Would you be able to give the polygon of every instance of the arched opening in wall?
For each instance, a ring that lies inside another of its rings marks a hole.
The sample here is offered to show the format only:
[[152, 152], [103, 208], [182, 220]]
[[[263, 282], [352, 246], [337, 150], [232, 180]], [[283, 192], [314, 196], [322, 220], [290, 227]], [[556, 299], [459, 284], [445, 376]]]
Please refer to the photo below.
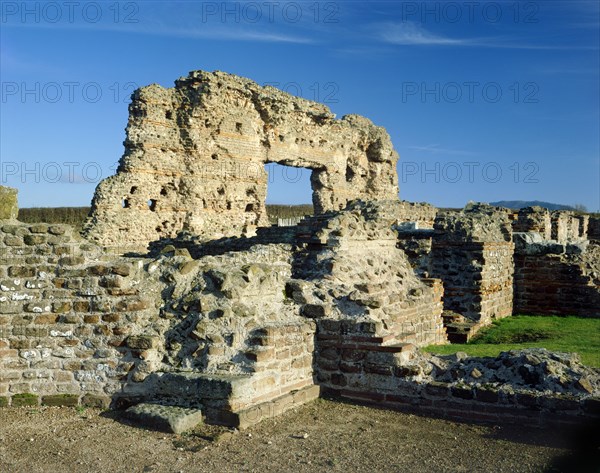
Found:
[[270, 223], [282, 226], [289, 226], [296, 225], [304, 216], [313, 215], [313, 192], [311, 181], [312, 169], [288, 166], [276, 163], [267, 163], [264, 168], [267, 173], [267, 195], [266, 200], [267, 212]]

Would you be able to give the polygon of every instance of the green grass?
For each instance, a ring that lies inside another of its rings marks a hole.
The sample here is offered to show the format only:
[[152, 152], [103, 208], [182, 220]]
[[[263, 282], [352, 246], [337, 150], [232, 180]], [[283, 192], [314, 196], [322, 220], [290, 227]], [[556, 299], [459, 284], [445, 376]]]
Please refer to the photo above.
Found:
[[466, 344], [455, 344], [439, 346], [432, 345], [425, 348], [428, 352], [438, 354], [450, 354], [461, 351], [473, 356], [497, 356], [500, 352], [516, 349], [539, 347], [561, 352], [578, 352], [584, 364], [595, 367], [600, 367], [600, 319], [573, 317], [543, 316], [513, 316], [494, 322], [491, 326], [481, 330], [476, 337]]

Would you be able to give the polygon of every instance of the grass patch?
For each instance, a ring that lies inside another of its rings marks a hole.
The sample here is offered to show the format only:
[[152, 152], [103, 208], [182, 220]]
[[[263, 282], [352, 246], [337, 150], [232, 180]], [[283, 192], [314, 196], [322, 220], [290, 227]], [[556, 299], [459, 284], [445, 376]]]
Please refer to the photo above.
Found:
[[472, 356], [497, 356], [500, 352], [509, 350], [538, 347], [560, 352], [578, 352], [584, 364], [600, 368], [600, 319], [573, 317], [543, 316], [513, 316], [494, 322], [491, 326], [484, 329], [472, 340], [466, 344], [455, 344], [439, 346], [433, 345], [423, 348], [428, 352], [438, 354], [452, 354], [460, 350]]
[[39, 398], [37, 395], [30, 393], [22, 393], [16, 394], [12, 397], [12, 407], [37, 406], [39, 403]]

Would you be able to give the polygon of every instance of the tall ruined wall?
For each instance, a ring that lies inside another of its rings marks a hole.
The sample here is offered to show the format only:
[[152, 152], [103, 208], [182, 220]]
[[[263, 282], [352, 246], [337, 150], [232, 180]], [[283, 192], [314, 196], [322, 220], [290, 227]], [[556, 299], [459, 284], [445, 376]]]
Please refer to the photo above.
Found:
[[442, 279], [444, 286], [444, 309], [460, 314], [472, 320], [488, 323], [493, 319], [512, 315], [513, 283], [513, 274], [514, 270], [512, 234], [508, 215], [504, 210], [484, 205], [472, 205], [466, 207], [462, 212], [442, 214], [436, 218], [430, 258], [430, 275]]
[[313, 204], [317, 213], [342, 209], [350, 199], [376, 200], [397, 198], [396, 153], [385, 130], [372, 124], [368, 119], [351, 114], [338, 121], [326, 106], [289, 95], [271, 87], [261, 87], [250, 80], [220, 72], [195, 71], [175, 82], [175, 87], [168, 90], [155, 84], [139, 89], [132, 96], [125, 149], [116, 174], [99, 183], [92, 204], [92, 215], [85, 232], [88, 237], [104, 245], [137, 244], [143, 246], [162, 237], [172, 237], [182, 230], [208, 238], [241, 234], [249, 227], [267, 224], [265, 205], [268, 178], [264, 163], [276, 163], [312, 169]]

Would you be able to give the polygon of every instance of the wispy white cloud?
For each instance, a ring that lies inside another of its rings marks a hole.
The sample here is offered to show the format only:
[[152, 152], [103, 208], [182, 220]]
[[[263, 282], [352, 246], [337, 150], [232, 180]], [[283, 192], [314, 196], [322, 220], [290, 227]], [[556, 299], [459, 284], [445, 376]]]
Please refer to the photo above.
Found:
[[441, 46], [464, 47], [499, 48], [510, 49], [553, 50], [597, 50], [598, 46], [570, 44], [536, 44], [512, 37], [504, 37], [500, 36], [494, 37], [456, 38], [433, 33], [416, 23], [407, 21], [396, 23], [389, 22], [370, 25], [375, 34], [375, 39], [389, 44], [407, 46]]
[[166, 27], [156, 29], [151, 29], [143, 31], [138, 31], [139, 33], [175, 37], [206, 39], [212, 39], [265, 42], [275, 42], [305, 44], [310, 44], [315, 42], [313, 39], [300, 36], [291, 35], [274, 32], [267, 32], [249, 29], [245, 29], [229, 27], [216, 27], [200, 29], [186, 29]]
[[27, 28], [100, 32], [117, 32], [125, 34], [135, 34], [159, 36], [175, 38], [206, 39], [237, 41], [272, 42], [304, 44], [312, 44], [317, 42], [311, 38], [276, 32], [268, 32], [255, 29], [224, 25], [214, 26], [204, 25], [200, 28], [186, 27], [174, 27], [158, 23], [153, 25], [139, 24], [97, 23], [93, 24], [87, 23], [16, 23], [10, 24], [6, 23], [4, 27]]
[[401, 23], [384, 23], [379, 26], [379, 38], [385, 42], [400, 45], [464, 45], [468, 43], [468, 40], [462, 39], [454, 39], [434, 34], [426, 30], [421, 26], [413, 22], [403, 22]]

